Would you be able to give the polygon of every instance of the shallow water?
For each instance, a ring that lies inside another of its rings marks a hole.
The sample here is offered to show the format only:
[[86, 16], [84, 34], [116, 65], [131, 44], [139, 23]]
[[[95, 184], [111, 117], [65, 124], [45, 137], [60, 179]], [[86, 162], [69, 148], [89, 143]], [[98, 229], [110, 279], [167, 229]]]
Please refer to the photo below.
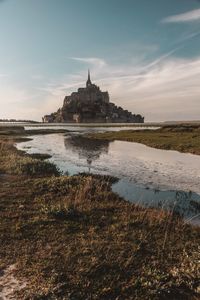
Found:
[[119, 141], [110, 142], [106, 141], [96, 141], [85, 138], [83, 135], [79, 136], [75, 132], [67, 135], [59, 134], [44, 135], [34, 136], [32, 141], [18, 144], [19, 149], [25, 150], [29, 153], [47, 153], [53, 156], [51, 159], [63, 172], [67, 172], [72, 175], [81, 172], [88, 172], [102, 174], [108, 174], [120, 178], [119, 182], [113, 185], [113, 190], [125, 198], [130, 201], [139, 203], [146, 206], [162, 207], [166, 209], [173, 209], [188, 218], [191, 218], [198, 223], [200, 210], [200, 156], [189, 154], [180, 153], [176, 151], [170, 151], [151, 148], [142, 144]]

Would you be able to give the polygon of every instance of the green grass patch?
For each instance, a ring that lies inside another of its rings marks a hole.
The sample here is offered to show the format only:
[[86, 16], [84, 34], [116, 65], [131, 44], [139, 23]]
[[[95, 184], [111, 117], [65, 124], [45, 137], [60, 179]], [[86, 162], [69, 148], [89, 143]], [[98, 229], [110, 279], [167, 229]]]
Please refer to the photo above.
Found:
[[32, 158], [30, 155], [27, 155], [21, 151], [17, 151], [15, 147], [11, 144], [6, 143], [4, 142], [0, 142], [0, 169], [1, 173], [5, 173], [19, 175], [37, 176], [44, 175], [53, 175], [57, 176], [61, 173], [60, 172], [56, 166], [56, 165], [47, 161], [41, 160], [41, 156], [40, 158], [34, 158], [34, 154]]
[[142, 143], [148, 146], [161, 149], [171, 150], [175, 150], [187, 153], [200, 154], [200, 127], [196, 126], [177, 126], [169, 127], [167, 126], [157, 130], [142, 130], [138, 131], [134, 130], [123, 130], [116, 132], [109, 132], [89, 134], [86, 136], [93, 139], [102, 139], [111, 141], [115, 140], [119, 140], [133, 142]]

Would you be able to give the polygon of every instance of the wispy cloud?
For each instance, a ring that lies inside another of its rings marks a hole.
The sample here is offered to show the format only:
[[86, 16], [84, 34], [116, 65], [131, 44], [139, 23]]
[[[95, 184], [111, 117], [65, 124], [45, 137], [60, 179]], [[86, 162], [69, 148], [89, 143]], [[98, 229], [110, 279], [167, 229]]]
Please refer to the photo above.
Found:
[[8, 77], [8, 75], [4, 73], [0, 73], [0, 78], [7, 77]]
[[161, 63], [170, 57], [179, 50], [180, 50], [181, 46], [179, 46], [162, 55], [153, 61], [151, 62], [147, 65], [145, 67], [146, 70]]
[[181, 44], [185, 43], [185, 42], [190, 40], [200, 35], [200, 31], [195, 31], [188, 33], [184, 34], [184, 36], [182, 36], [178, 42]]
[[77, 61], [92, 65], [93, 66], [96, 68], [101, 68], [106, 66], [106, 64], [105, 60], [99, 58], [93, 57], [85, 58], [75, 57], [71, 57], [71, 59]]
[[196, 10], [189, 11], [185, 13], [169, 16], [163, 19], [162, 22], [163, 23], [178, 23], [189, 22], [200, 21], [200, 9], [194, 9]]

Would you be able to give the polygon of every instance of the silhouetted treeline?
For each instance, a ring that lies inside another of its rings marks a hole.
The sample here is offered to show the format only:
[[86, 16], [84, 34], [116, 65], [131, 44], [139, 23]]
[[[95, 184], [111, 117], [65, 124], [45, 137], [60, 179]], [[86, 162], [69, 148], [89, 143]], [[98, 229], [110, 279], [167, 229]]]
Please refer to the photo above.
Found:
[[29, 120], [24, 120], [10, 119], [0, 119], [0, 122], [8, 122], [12, 123], [16, 122], [23, 123], [39, 123], [37, 121]]

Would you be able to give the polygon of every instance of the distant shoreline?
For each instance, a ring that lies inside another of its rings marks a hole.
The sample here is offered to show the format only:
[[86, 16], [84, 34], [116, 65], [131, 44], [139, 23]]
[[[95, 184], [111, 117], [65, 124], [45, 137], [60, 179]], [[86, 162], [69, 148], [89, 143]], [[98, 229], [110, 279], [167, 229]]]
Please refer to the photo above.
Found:
[[38, 126], [45, 127], [53, 127], [64, 126], [69, 127], [67, 126], [82, 127], [148, 127], [157, 127], [170, 126], [191, 125], [200, 124], [200, 120], [198, 121], [175, 121], [155, 122], [135, 123], [47, 123], [32, 121], [9, 121], [11, 122], [0, 121], [0, 126], [11, 126], [16, 125], [14, 126], [23, 125], [29, 126], [30, 125], [33, 127], [40, 127]]

